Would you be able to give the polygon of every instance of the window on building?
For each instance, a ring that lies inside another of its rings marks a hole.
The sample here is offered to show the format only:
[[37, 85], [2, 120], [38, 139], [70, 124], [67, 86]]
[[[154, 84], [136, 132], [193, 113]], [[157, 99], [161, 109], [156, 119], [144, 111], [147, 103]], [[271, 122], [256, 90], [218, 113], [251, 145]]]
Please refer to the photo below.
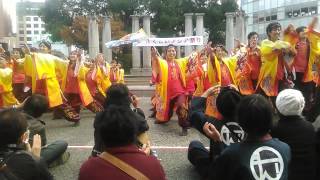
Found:
[[26, 24], [27, 29], [28, 28], [31, 28], [31, 24]]
[[309, 11], [309, 8], [301, 8], [301, 16], [307, 16]]
[[27, 34], [31, 34], [31, 31], [26, 31]]
[[35, 34], [39, 34], [39, 31], [35, 30], [34, 33]]
[[27, 37], [27, 41], [32, 41], [32, 38], [31, 37]]
[[254, 13], [253, 16], [253, 24], [255, 24], [259, 22], [258, 17], [258, 13]]
[[34, 28], [38, 28], [39, 26], [39, 24], [34, 24]]
[[261, 23], [265, 21], [265, 17], [259, 17], [259, 23]]
[[271, 16], [267, 16], [266, 19], [266, 21], [271, 21]]
[[291, 18], [303, 16], [310, 16], [316, 14], [317, 14], [317, 10], [318, 10], [316, 5], [312, 6], [307, 7], [305, 6], [301, 8], [301, 5], [300, 7], [288, 8], [285, 10], [286, 18]]
[[19, 37], [19, 41], [24, 41], [24, 37]]
[[38, 21], [40, 19], [38, 17], [34, 17], [33, 19], [34, 21]]
[[24, 34], [24, 30], [19, 30], [19, 34]]
[[18, 20], [21, 21], [23, 21], [23, 16], [18, 16]]
[[26, 17], [26, 21], [31, 21], [31, 17]]
[[44, 28], [45, 28], [45, 24], [41, 24], [41, 27]]
[[297, 17], [300, 16], [300, 9], [296, 10], [293, 10], [293, 17]]
[[314, 7], [310, 7], [309, 11], [311, 12], [311, 15], [317, 14], [318, 9], [317, 8], [315, 5]]
[[24, 24], [21, 24], [20, 22], [19, 27], [20, 28], [24, 28]]
[[40, 33], [45, 34], [45, 31], [43, 31]]
[[277, 15], [272, 15], [271, 18], [272, 21], [277, 20]]

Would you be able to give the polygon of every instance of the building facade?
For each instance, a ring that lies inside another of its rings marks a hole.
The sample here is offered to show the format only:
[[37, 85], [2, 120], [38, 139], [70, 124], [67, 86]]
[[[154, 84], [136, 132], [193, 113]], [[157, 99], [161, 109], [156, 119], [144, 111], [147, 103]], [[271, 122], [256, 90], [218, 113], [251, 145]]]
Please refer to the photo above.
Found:
[[42, 2], [37, 2], [21, 1], [23, 2], [19, 2], [16, 4], [17, 24], [17, 40], [19, 44], [19, 45], [28, 44], [29, 46], [33, 46], [42, 40], [46, 40], [48, 39], [50, 35], [45, 31], [45, 23], [40, 19], [42, 18], [38, 15], [40, 10], [40, 8], [45, 4]]
[[287, 27], [289, 24], [293, 24], [296, 27], [302, 26], [306, 26], [310, 23], [313, 16], [317, 16], [320, 17], [320, 0], [241, 0], [241, 8], [247, 15], [247, 32], [256, 31], [261, 37], [259, 38], [266, 38], [266, 28], [269, 23], [276, 21], [281, 24], [283, 29]]

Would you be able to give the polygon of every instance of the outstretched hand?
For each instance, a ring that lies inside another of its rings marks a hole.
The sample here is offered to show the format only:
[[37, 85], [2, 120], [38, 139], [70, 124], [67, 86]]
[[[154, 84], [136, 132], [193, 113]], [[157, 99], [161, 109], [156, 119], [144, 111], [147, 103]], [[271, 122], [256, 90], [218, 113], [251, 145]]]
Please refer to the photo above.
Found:
[[152, 57], [157, 57], [158, 53], [157, 49], [155, 47], [151, 47], [151, 53]]
[[212, 45], [212, 41], [209, 41], [205, 47], [206, 51], [208, 55], [211, 55], [212, 51], [213, 53], [213, 48], [211, 47]]

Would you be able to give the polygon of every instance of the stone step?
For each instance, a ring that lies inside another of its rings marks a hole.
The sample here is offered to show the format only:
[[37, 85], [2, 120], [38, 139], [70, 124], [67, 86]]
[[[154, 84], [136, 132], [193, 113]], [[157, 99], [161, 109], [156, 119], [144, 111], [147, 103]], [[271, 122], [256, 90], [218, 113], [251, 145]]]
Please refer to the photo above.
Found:
[[155, 86], [141, 85], [128, 85], [128, 87], [131, 93], [132, 93], [139, 97], [149, 97], [153, 96], [155, 90]]
[[128, 86], [132, 85], [135, 86], [139, 85], [144, 86], [148, 86], [149, 84], [150, 79], [151, 81], [151, 77], [149, 76], [140, 76], [126, 75], [125, 78], [125, 82]]

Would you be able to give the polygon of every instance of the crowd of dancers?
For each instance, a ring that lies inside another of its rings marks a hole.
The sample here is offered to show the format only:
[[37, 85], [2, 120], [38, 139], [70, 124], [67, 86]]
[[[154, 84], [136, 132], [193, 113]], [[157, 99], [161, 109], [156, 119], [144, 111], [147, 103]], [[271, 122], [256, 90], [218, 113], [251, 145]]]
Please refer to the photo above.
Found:
[[[232, 51], [228, 52], [224, 46], [217, 44], [212, 47], [211, 42], [203, 49], [183, 58], [176, 59], [176, 51], [174, 45], [169, 45], [166, 50], [163, 59], [159, 54], [155, 48], [152, 48], [152, 65], [153, 69], [152, 78], [152, 82], [156, 87], [155, 93], [152, 98], [153, 112], [151, 116], [156, 118], [156, 123], [163, 123], [169, 120], [175, 109], [179, 120], [179, 124], [182, 128], [182, 135], [186, 135], [189, 126], [188, 115], [188, 102], [194, 97], [201, 96], [208, 88], [218, 85], [223, 87], [228, 86], [236, 87], [242, 95], [249, 95], [257, 93], [261, 94], [269, 99], [272, 103], [276, 112], [275, 103], [276, 97], [281, 90], [288, 88], [294, 88], [301, 91], [306, 101], [306, 105], [303, 111], [309, 121], [314, 121], [319, 113], [317, 104], [319, 103], [319, 91], [318, 93], [320, 66], [320, 33], [314, 30], [319, 20], [315, 17], [307, 27], [303, 26], [296, 28], [291, 23], [284, 31], [278, 22], [274, 22], [269, 24], [266, 29], [267, 39], [262, 40], [259, 47], [259, 37], [257, 32], [250, 32], [248, 35], [248, 44], [246, 45], [238, 41]], [[206, 115], [221, 119], [221, 115], [217, 110], [215, 102], [216, 96], [213, 95], [208, 97], [206, 105]]]
[[99, 54], [93, 59], [86, 58], [82, 50], [75, 50], [71, 52], [67, 58], [55, 56], [51, 50], [51, 44], [46, 41], [42, 41], [39, 45], [39, 49], [26, 47], [20, 48], [16, 48], [11, 52], [1, 49], [0, 56], [0, 108], [12, 107], [22, 103], [26, 98], [32, 94], [41, 94], [48, 98], [50, 108], [54, 113], [54, 118], [58, 118], [63, 117], [69, 121], [74, 122], [75, 125], [79, 125], [81, 106], [95, 113], [103, 110], [103, 103], [106, 95], [105, 92], [112, 83], [124, 83], [124, 71], [119, 63], [114, 60], [109, 64], [104, 58], [103, 54]]

